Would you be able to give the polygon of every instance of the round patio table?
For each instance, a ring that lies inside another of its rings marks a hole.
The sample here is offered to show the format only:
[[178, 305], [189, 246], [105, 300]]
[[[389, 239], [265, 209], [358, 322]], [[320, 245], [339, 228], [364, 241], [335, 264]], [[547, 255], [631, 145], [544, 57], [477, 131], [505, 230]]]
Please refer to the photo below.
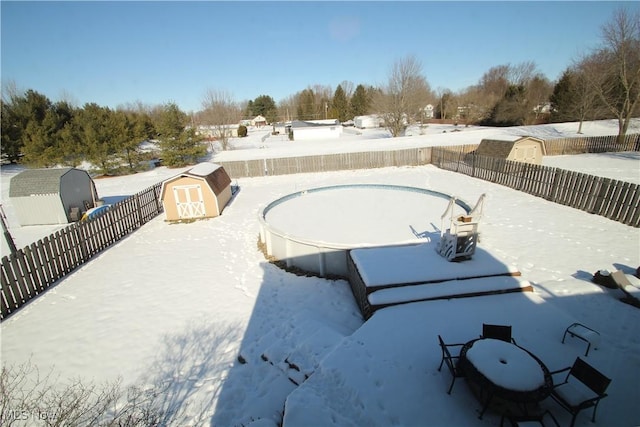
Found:
[[515, 344], [496, 339], [480, 338], [466, 343], [461, 350], [459, 362], [459, 366], [466, 376], [468, 381], [478, 386], [482, 394], [487, 393], [479, 418], [481, 418], [494, 397], [497, 397], [524, 406], [525, 410], [527, 405], [541, 401], [550, 395], [553, 387], [553, 380], [548, 369], [540, 359], [527, 350]]

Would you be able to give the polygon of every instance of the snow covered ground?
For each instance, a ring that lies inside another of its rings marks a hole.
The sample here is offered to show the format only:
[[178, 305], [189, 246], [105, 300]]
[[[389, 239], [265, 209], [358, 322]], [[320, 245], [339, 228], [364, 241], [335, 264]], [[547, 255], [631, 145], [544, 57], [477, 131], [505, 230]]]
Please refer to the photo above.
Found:
[[[438, 333], [448, 342], [463, 342], [478, 337], [483, 322], [512, 324], [516, 341], [539, 356], [551, 370], [563, 368], [584, 354], [585, 344], [573, 338], [561, 345], [563, 329], [576, 320], [601, 332], [601, 345], [585, 359], [613, 379], [608, 396], [599, 406], [596, 426], [632, 426], [640, 424], [640, 310], [620, 302], [621, 292], [600, 287], [589, 280], [597, 269], [633, 271], [640, 265], [640, 230], [496, 185], [427, 166], [237, 179], [241, 190], [219, 218], [185, 224], [168, 224], [158, 217], [60, 282], [0, 325], [2, 364], [17, 364], [29, 359], [43, 372], [53, 366], [62, 381], [74, 377], [101, 382], [121, 377], [125, 384], [169, 384], [163, 405], [181, 415], [172, 425], [213, 425], [217, 426], [278, 425], [286, 402], [285, 426], [332, 425], [498, 425], [499, 417], [490, 411], [478, 420], [480, 405], [464, 382], [458, 379], [451, 395], [445, 394], [451, 378], [446, 370], [439, 371]], [[258, 248], [258, 210], [271, 201], [301, 189], [355, 183], [407, 185], [450, 193], [472, 205], [483, 192], [487, 194], [480, 247], [522, 272], [522, 278], [534, 284], [534, 293], [415, 303], [380, 310], [365, 324], [346, 281], [295, 276], [267, 262]], [[135, 193], [180, 171], [162, 168], [132, 176], [96, 180], [99, 196], [113, 199]], [[640, 161], [601, 153], [589, 172], [596, 175], [602, 168], [620, 177], [638, 172]], [[7, 195], [9, 179], [17, 169], [2, 167], [2, 201], [19, 248], [44, 229], [26, 232], [17, 227]], [[460, 142], [467, 131], [410, 137], [444, 145], [446, 136]], [[281, 152], [282, 146], [244, 149], [219, 154], [220, 158], [244, 152], [249, 159], [257, 152]], [[394, 146], [402, 143], [393, 139], [353, 140], [354, 145]], [[575, 131], [577, 124], [542, 127], [537, 135]], [[566, 426], [569, 416], [550, 399], [542, 403]], [[597, 123], [583, 127], [614, 133], [615, 125]], [[306, 146], [306, 154], [329, 149], [323, 143]], [[588, 411], [579, 415], [576, 425], [591, 425]], [[298, 151], [299, 143], [281, 142]]]

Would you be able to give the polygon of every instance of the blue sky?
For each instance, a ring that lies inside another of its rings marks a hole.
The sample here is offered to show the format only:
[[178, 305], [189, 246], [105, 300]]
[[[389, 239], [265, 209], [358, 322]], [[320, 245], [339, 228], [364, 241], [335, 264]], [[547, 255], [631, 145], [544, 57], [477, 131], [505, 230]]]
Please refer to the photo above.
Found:
[[13, 81], [21, 90], [34, 89], [54, 101], [68, 96], [79, 105], [91, 102], [110, 107], [137, 101], [152, 105], [175, 101], [184, 111], [198, 111], [207, 90], [225, 90], [239, 102], [268, 94], [277, 101], [315, 84], [329, 85], [334, 89], [342, 81], [375, 85], [384, 83], [394, 62], [412, 54], [422, 62], [424, 75], [434, 90], [441, 87], [456, 91], [477, 83], [483, 73], [493, 66], [533, 61], [549, 79], [554, 80], [581, 54], [598, 45], [601, 25], [610, 19], [614, 10], [622, 5], [631, 11], [640, 10], [640, 4], [631, 2], [227, 2], [10, 2], [2, 0], [1, 6], [1, 82]]

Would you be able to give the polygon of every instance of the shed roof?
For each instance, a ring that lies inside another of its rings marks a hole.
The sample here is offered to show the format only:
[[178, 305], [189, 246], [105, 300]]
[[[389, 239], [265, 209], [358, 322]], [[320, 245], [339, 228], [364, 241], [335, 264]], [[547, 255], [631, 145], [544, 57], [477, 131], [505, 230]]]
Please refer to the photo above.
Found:
[[204, 180], [216, 195], [222, 193], [231, 183], [230, 177], [222, 166], [214, 163], [203, 162], [184, 172], [168, 179], [163, 182], [162, 190], [162, 194], [164, 197], [165, 187], [167, 183], [172, 182], [183, 177], [191, 177]]
[[19, 197], [30, 196], [34, 194], [48, 194], [60, 192], [60, 178], [74, 168], [55, 168], [53, 169], [32, 169], [26, 170], [13, 177], [10, 182], [10, 188], [9, 197]]
[[214, 163], [204, 162], [198, 164], [192, 168], [185, 172], [192, 175], [203, 176], [209, 175], [222, 166]]
[[339, 121], [336, 119], [329, 120], [305, 121], [293, 120], [290, 125], [294, 128], [311, 128], [328, 127], [338, 125]]

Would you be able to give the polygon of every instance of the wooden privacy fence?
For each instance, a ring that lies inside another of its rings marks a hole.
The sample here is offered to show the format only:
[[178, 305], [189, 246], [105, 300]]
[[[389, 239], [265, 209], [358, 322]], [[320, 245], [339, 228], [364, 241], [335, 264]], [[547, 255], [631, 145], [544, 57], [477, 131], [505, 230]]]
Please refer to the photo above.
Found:
[[460, 150], [454, 151], [448, 148], [433, 148], [432, 153], [432, 162], [435, 166], [499, 184], [554, 202], [595, 214], [635, 227], [640, 227], [640, 186], [632, 183], [575, 172], [556, 168], [505, 160], [499, 158], [480, 156]]
[[[559, 169], [508, 161], [501, 159], [476, 156], [472, 153], [479, 144], [445, 147], [425, 147], [397, 150], [345, 153], [299, 157], [220, 162], [232, 178], [402, 166], [414, 166], [432, 163], [439, 167], [505, 185], [552, 201], [606, 217], [636, 227], [640, 227], [639, 196], [639, 185]], [[52, 284], [161, 213], [163, 209], [160, 200], [161, 182], [114, 205], [104, 214], [93, 220], [75, 223], [8, 256], [1, 257], [0, 320], [4, 319], [23, 305], [49, 288]], [[618, 144], [615, 136], [558, 139], [545, 141], [547, 154], [566, 154], [592, 152], [640, 151], [640, 134], [628, 135], [622, 144]]]
[[1, 272], [0, 305], [0, 320], [4, 319], [23, 305], [48, 289], [51, 285], [91, 259], [96, 255], [131, 233], [161, 213], [163, 209], [159, 198], [162, 184], [159, 183], [115, 204], [103, 214], [93, 219], [74, 223], [8, 256], [2, 257], [0, 268]]
[[617, 143], [617, 135], [597, 136], [581, 137], [561, 138], [545, 140], [546, 155], [560, 155], [569, 154], [592, 153], [629, 151], [640, 151], [640, 134], [630, 134], [625, 136], [624, 143]]
[[399, 166], [416, 166], [430, 163], [431, 155], [431, 147], [396, 150], [344, 153], [298, 157], [220, 162], [216, 162], [224, 167], [228, 174], [233, 178], [305, 173], [359, 169], [368, 169]]
[[[297, 157], [260, 159], [235, 161], [219, 162], [232, 178], [251, 177], [344, 170], [405, 166], [414, 166], [432, 163], [432, 150], [439, 147], [422, 147], [408, 149], [396, 150], [344, 153]], [[604, 136], [550, 139], [545, 141], [546, 155], [631, 151], [640, 151], [640, 134], [632, 134], [626, 136], [624, 143], [618, 144], [616, 135]], [[479, 144], [469, 144], [449, 148], [457, 152], [468, 152], [477, 148]]]

